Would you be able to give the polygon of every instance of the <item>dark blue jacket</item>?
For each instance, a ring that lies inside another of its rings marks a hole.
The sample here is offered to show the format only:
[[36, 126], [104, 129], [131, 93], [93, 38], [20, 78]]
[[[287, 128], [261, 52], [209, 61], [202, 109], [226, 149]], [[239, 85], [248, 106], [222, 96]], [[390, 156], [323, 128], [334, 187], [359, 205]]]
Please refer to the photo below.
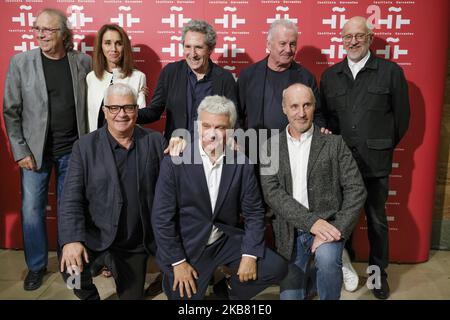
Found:
[[[122, 196], [117, 169], [106, 131], [106, 126], [80, 138], [74, 145], [66, 177], [58, 215], [58, 223], [59, 241], [61, 246], [73, 242], [81, 242], [90, 249], [94, 251], [102, 251], [108, 248], [115, 239], [123, 203]], [[134, 135], [137, 157], [138, 188], [140, 197], [140, 212], [143, 224], [144, 234], [143, 243], [149, 254], [154, 254], [155, 250], [154, 239], [151, 226], [151, 210], [153, 203], [155, 186], [159, 172], [160, 162], [163, 156], [165, 141], [161, 134], [153, 131], [135, 127]]]
[[[156, 242], [158, 247], [157, 254], [157, 260], [161, 268], [166, 271], [171, 269], [171, 264], [186, 259], [190, 264], [195, 266], [206, 246], [212, 229], [213, 224], [230, 237], [240, 239], [242, 243], [240, 252], [231, 253], [238, 258], [243, 254], [247, 254], [262, 257], [264, 253], [264, 210], [260, 193], [255, 174], [254, 168], [242, 154], [233, 154], [233, 163], [224, 159], [218, 197], [214, 212], [212, 212], [209, 193], [203, 167], [198, 149], [191, 146], [185, 150], [185, 154], [192, 150], [193, 156], [184, 157], [181, 164], [174, 164], [174, 161], [181, 161], [179, 157], [173, 159], [167, 156], [162, 160], [160, 174], [156, 188], [155, 199], [152, 214], [152, 223]], [[242, 215], [245, 222], [244, 231], [238, 227]], [[193, 157], [198, 159], [198, 164], [191, 163]]]

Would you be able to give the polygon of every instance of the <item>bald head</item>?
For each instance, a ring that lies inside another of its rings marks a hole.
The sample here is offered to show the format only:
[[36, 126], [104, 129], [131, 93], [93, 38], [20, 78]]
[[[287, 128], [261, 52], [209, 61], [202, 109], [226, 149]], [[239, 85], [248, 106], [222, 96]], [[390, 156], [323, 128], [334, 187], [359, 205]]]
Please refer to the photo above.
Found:
[[316, 101], [313, 92], [310, 87], [304, 85], [299, 83], [297, 83], [290, 86], [283, 91], [283, 98], [282, 102], [284, 114], [287, 116], [289, 124], [288, 130], [290, 135], [295, 139], [299, 139], [302, 134], [310, 129], [312, 125]]
[[341, 34], [344, 35], [346, 34], [346, 30], [353, 27], [357, 27], [363, 29], [365, 33], [370, 34], [372, 33], [372, 28], [365, 18], [361, 16], [355, 16], [351, 18], [344, 24], [343, 30], [342, 28]]
[[299, 83], [294, 83], [284, 90], [283, 89], [282, 98], [282, 104], [284, 107], [286, 98], [287, 97], [291, 95], [298, 95], [307, 96], [315, 105], [316, 101], [316, 100], [313, 92], [311, 88], [303, 84]]

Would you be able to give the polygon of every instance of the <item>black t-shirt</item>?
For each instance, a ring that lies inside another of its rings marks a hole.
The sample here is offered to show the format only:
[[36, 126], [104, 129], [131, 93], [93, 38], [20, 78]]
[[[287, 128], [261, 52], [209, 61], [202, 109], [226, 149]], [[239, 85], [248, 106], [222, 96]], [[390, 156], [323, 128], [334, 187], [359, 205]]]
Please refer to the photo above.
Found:
[[48, 107], [49, 117], [49, 123], [46, 141], [45, 154], [47, 157], [56, 156], [61, 156], [70, 153], [73, 144], [78, 138], [75, 104], [71, 72], [67, 55], [63, 58], [58, 60], [49, 59], [45, 55], [41, 54], [43, 63], [43, 67], [48, 97], [49, 109]]
[[271, 129], [276, 129], [283, 130], [287, 126], [288, 122], [287, 118], [282, 109], [282, 93], [284, 89], [288, 86], [289, 82], [289, 69], [281, 72], [274, 71], [267, 67], [267, 72], [265, 81], [264, 102], [264, 113], [263, 124], [264, 128]]
[[143, 240], [144, 234], [142, 221], [140, 213], [140, 201], [137, 183], [138, 179], [137, 166], [137, 152], [134, 140], [129, 149], [122, 147], [112, 136], [107, 129], [107, 134], [113, 154], [119, 177], [119, 181], [122, 193], [123, 203], [119, 221], [117, 233], [113, 244], [113, 248], [130, 252], [144, 252]]

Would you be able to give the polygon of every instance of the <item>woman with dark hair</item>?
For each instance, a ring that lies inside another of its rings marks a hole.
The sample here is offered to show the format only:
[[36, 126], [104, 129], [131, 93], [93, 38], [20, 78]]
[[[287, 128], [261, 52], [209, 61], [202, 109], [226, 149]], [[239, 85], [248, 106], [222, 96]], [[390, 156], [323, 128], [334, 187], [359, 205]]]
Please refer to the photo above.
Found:
[[115, 24], [105, 24], [100, 29], [97, 34], [94, 45], [93, 62], [93, 70], [88, 74], [86, 79], [88, 90], [88, 111], [89, 133], [104, 125], [104, 116], [101, 108], [103, 104], [104, 93], [110, 84], [117, 83], [125, 83], [131, 86], [136, 92], [138, 96], [138, 102], [139, 108], [145, 107], [146, 103], [145, 98], [147, 91], [145, 74], [138, 70], [133, 68], [133, 61], [131, 44], [127, 34], [121, 27]]

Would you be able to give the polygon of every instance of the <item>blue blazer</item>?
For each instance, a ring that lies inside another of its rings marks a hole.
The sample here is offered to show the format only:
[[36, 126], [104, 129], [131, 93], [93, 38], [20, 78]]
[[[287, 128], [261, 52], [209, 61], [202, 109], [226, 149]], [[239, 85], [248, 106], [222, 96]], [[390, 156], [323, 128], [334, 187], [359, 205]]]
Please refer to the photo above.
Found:
[[[82, 242], [90, 249], [94, 251], [103, 251], [111, 245], [116, 237], [118, 225], [123, 203], [118, 173], [106, 131], [105, 126], [79, 139], [74, 145], [66, 177], [58, 215], [58, 221], [59, 241], [61, 246], [73, 242]], [[140, 212], [144, 229], [144, 238], [143, 243], [148, 253], [152, 254], [156, 251], [152, 232], [150, 215], [154, 197], [154, 190], [159, 171], [159, 165], [163, 155], [165, 141], [160, 133], [144, 129], [139, 127], [135, 127], [134, 136], [137, 154], [138, 189], [140, 197]]]
[[[195, 265], [205, 248], [211, 232], [213, 224], [230, 237], [240, 239], [242, 243], [240, 252], [232, 253], [238, 258], [244, 253], [263, 258], [264, 250], [264, 210], [261, 196], [253, 166], [244, 155], [237, 153], [233, 154], [234, 163], [228, 163], [225, 156], [224, 160], [218, 197], [216, 203], [214, 213], [212, 209], [208, 189], [203, 167], [198, 149], [190, 145], [190, 150], [196, 149], [192, 152], [193, 157], [175, 157], [166, 156], [161, 163], [160, 173], [156, 187], [155, 198], [152, 213], [152, 223], [157, 248], [157, 260], [161, 268], [166, 271], [171, 269], [171, 264], [186, 259], [190, 264]], [[245, 221], [244, 231], [238, 227], [241, 213]], [[194, 156], [199, 160], [199, 165], [192, 162]], [[174, 164], [175, 160], [181, 162], [181, 164]]]

